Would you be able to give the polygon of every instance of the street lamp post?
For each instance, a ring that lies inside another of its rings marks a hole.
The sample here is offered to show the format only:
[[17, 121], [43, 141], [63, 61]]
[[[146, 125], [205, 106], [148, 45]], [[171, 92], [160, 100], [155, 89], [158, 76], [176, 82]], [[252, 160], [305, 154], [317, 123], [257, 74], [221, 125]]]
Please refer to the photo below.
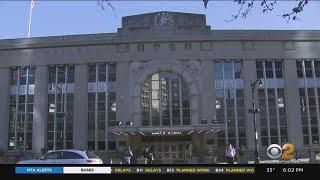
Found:
[[253, 114], [253, 122], [255, 134], [255, 164], [259, 164], [260, 162], [259, 154], [258, 143], [258, 134], [256, 124], [256, 114], [258, 114], [260, 110], [259, 108], [256, 108], [255, 101], [255, 89], [257, 85], [259, 86], [263, 86], [263, 81], [260, 79], [258, 79], [254, 81], [251, 81], [252, 99], [252, 109], [249, 109], [249, 113]]

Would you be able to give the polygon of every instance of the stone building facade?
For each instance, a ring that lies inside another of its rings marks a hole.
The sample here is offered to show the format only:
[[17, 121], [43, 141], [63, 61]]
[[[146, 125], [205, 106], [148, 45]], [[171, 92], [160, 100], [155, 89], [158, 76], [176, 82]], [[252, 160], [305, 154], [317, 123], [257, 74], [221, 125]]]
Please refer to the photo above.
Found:
[[319, 141], [320, 130], [320, 60], [320, 32], [303, 30], [213, 30], [208, 26], [204, 15], [163, 11], [159, 12], [123, 17], [122, 27], [115, 33], [94, 34], [18, 39], [0, 40], [0, 94], [2, 101], [0, 112], [0, 146], [9, 152], [22, 151], [38, 154], [44, 146], [50, 149], [62, 149], [66, 148], [89, 149], [102, 153], [109, 159], [118, 157], [122, 149], [129, 145], [133, 147], [135, 154], [139, 154], [146, 145], [154, 150], [156, 159], [160, 162], [188, 162], [195, 158], [200, 162], [204, 162], [213, 150], [221, 154], [226, 144], [231, 143], [237, 147], [243, 146], [250, 155], [255, 147], [254, 134], [253, 115], [248, 112], [252, 105], [251, 82], [261, 78], [265, 84], [255, 90], [256, 104], [260, 109], [257, 119], [258, 143], [262, 158], [268, 145], [273, 143], [280, 144], [287, 142], [293, 143], [301, 153]]

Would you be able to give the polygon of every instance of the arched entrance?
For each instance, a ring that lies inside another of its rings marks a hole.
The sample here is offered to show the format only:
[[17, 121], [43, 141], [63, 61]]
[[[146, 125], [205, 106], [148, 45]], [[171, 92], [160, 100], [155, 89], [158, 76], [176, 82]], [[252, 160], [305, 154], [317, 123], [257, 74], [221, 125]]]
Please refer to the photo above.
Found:
[[183, 63], [175, 61], [165, 62], [150, 62], [146, 63], [138, 62], [134, 62], [130, 64], [130, 98], [129, 102], [130, 108], [130, 116], [132, 121], [132, 125], [123, 124], [122, 126], [111, 128], [115, 132], [124, 139], [127, 139], [129, 144], [132, 148], [137, 159], [141, 158], [141, 153], [146, 145], [154, 152], [156, 163], [183, 163], [195, 160], [204, 159], [207, 143], [207, 137], [221, 128], [208, 123], [204, 124], [200, 123], [199, 111], [201, 110], [201, 100], [199, 90], [200, 84], [199, 69], [197, 63], [193, 64], [191, 63], [187, 65]]
[[170, 62], [152, 62], [137, 66], [138, 72], [132, 82], [133, 89], [132, 94], [132, 107], [135, 124], [140, 127], [141, 134], [135, 139], [131, 139], [131, 142], [141, 142], [139, 143], [133, 143], [139, 146], [140, 149], [148, 146], [154, 152], [155, 158], [159, 163], [169, 163], [182, 162], [190, 158], [193, 139], [192, 133], [197, 125], [199, 125], [199, 106], [200, 102], [197, 80], [190, 70], [184, 65], [174, 61]]
[[186, 126], [191, 124], [190, 119], [190, 96], [189, 89], [185, 81], [178, 74], [171, 72], [157, 72], [151, 76], [144, 82], [143, 87], [141, 93], [140, 107], [141, 111], [141, 125], [144, 126], [162, 127], [175, 126]]
[[191, 122], [190, 121], [190, 97], [189, 88], [181, 76], [173, 72], [161, 71], [149, 76], [145, 81], [141, 93], [140, 107], [141, 111], [141, 125], [145, 127], [161, 127], [164, 129], [150, 132], [143, 136], [141, 140], [143, 145], [149, 147], [154, 154], [155, 158], [160, 161], [177, 160], [182, 160], [186, 159], [191, 144], [191, 136], [189, 132], [184, 132], [179, 130], [175, 131], [171, 131], [170, 127], [190, 126]]
[[182, 80], [186, 87], [188, 87], [189, 94], [190, 108], [190, 125], [195, 125], [199, 124], [199, 108], [200, 102], [199, 91], [198, 87], [199, 87], [198, 81], [191, 71], [183, 65], [177, 62], [173, 61], [174, 62], [152, 62], [138, 65], [133, 71], [137, 71], [135, 75], [131, 80], [131, 104], [130, 102], [131, 108], [131, 115], [135, 123], [140, 126], [142, 125], [141, 122], [141, 93], [146, 81], [151, 77], [157, 73], [170, 74], [173, 76], [177, 76], [181, 80]]

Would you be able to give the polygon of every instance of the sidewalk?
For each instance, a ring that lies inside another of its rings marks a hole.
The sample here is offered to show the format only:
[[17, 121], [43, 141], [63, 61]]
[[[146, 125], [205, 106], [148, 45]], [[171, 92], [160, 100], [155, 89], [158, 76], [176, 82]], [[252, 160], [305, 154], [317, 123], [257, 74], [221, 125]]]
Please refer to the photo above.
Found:
[[[310, 158], [303, 158], [299, 159], [296, 160], [296, 159], [286, 161], [282, 160], [266, 160], [260, 161], [260, 164], [310, 164], [309, 159]], [[316, 159], [316, 161], [311, 164], [320, 164], [320, 156], [317, 156]], [[254, 161], [248, 161], [248, 164], [254, 164]], [[225, 162], [221, 163], [217, 163], [220, 164], [228, 164]], [[233, 163], [236, 164], [237, 164], [237, 162]]]
[[[303, 159], [299, 159], [295, 160], [297, 159], [290, 160], [284, 161], [286, 160], [270, 160], [260, 161], [260, 164], [309, 164], [310, 162], [309, 163], [309, 158], [305, 158]], [[250, 161], [247, 163], [251, 164], [254, 164], [254, 161]], [[317, 162], [314, 162], [318, 164], [320, 162], [318, 159]]]

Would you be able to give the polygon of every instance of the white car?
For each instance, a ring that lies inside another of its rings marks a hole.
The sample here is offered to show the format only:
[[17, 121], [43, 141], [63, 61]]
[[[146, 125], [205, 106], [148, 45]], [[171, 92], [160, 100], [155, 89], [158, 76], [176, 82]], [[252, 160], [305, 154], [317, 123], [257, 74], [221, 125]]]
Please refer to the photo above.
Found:
[[92, 152], [84, 150], [53, 150], [51, 151], [50, 151], [45, 155], [39, 159], [35, 160], [23, 160], [16, 163], [17, 164], [103, 164], [103, 161], [97, 156]]

